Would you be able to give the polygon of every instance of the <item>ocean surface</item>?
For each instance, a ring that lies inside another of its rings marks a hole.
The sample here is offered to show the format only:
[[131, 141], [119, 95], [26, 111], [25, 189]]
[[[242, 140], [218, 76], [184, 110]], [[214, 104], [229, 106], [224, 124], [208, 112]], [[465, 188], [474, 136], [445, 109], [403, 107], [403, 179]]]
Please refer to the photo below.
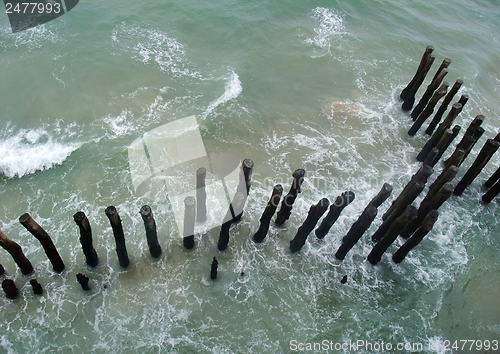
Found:
[[[409, 112], [402, 112], [399, 94], [412, 78], [427, 45], [434, 46], [435, 63], [417, 95], [417, 102], [444, 57], [452, 60], [446, 79], [451, 85], [459, 78], [465, 82], [452, 103], [465, 93], [470, 98], [456, 121], [463, 129], [444, 157], [448, 156], [474, 116], [485, 115], [485, 133], [459, 171], [456, 181], [463, 176], [485, 141], [500, 132], [500, 3], [496, 0], [411, 1], [405, 0], [297, 1], [178, 1], [82, 0], [71, 12], [43, 25], [13, 34], [6, 15], [0, 16], [0, 229], [20, 246], [35, 267], [35, 274], [24, 277], [6, 250], [0, 249], [0, 261], [7, 273], [1, 277], [14, 280], [21, 293], [15, 301], [0, 295], [0, 353], [291, 353], [304, 352], [359, 353], [495, 353], [500, 339], [500, 204], [500, 198], [485, 206], [480, 200], [483, 182], [500, 166], [499, 151], [461, 197], [452, 196], [442, 207], [433, 231], [398, 265], [390, 257], [403, 241], [398, 238], [375, 267], [365, 260], [372, 247], [371, 236], [381, 223], [381, 216], [421, 165], [414, 159], [428, 138], [421, 129], [414, 138], [406, 134], [412, 123]], [[195, 114], [207, 153], [229, 153], [255, 161], [252, 184], [242, 220], [231, 227], [228, 250], [217, 251], [219, 227], [197, 236], [194, 250], [186, 250], [167, 201], [138, 199], [133, 188], [127, 148], [145, 133], [164, 124]], [[291, 254], [289, 245], [311, 206], [326, 196], [332, 203], [339, 194], [350, 189], [356, 197], [322, 241], [311, 234], [300, 252]], [[294, 169], [305, 168], [306, 177], [289, 219], [281, 228], [271, 224], [267, 238], [259, 245], [251, 240], [275, 183], [282, 183], [285, 194], [289, 190]], [[369, 229], [341, 263], [334, 255], [344, 235], [385, 182], [395, 188]], [[67, 268], [55, 274], [39, 242], [17, 221], [26, 211], [50, 234]], [[93, 269], [86, 265], [73, 215], [81, 209], [89, 218], [100, 263]], [[122, 220], [130, 262], [128, 269], [119, 266], [112, 230], [103, 210], [110, 205], [116, 206]], [[150, 255], [139, 209], [149, 203], [155, 216], [162, 256], [155, 260]], [[89, 276], [91, 291], [83, 291], [75, 279], [78, 272]], [[35, 277], [44, 288], [44, 295], [34, 295], [28, 282]], [[210, 281], [210, 265], [215, 255], [219, 263], [218, 280]], [[438, 164], [431, 182], [443, 168]], [[413, 203], [417, 206], [428, 188]], [[347, 274], [347, 284], [339, 282]]]

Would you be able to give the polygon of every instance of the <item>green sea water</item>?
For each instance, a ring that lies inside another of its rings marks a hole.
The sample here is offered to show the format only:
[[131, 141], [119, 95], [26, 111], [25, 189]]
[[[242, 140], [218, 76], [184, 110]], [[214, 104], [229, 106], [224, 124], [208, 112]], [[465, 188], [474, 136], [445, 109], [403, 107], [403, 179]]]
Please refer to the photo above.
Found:
[[[500, 165], [497, 154], [460, 198], [453, 196], [442, 207], [435, 228], [400, 265], [390, 260], [401, 240], [391, 247], [376, 267], [365, 260], [372, 247], [371, 236], [381, 223], [381, 216], [421, 165], [414, 159], [428, 138], [421, 130], [414, 138], [406, 134], [412, 123], [408, 112], [402, 112], [398, 95], [414, 75], [426, 46], [434, 46], [435, 61], [430, 77], [444, 58], [452, 59], [446, 81], [464, 80], [458, 95], [468, 94], [469, 100], [455, 122], [462, 127], [457, 142], [474, 116], [485, 115], [485, 133], [459, 171], [455, 184], [464, 174], [486, 140], [500, 132], [500, 4], [497, 0], [409, 1], [173, 1], [83, 0], [69, 13], [43, 25], [13, 34], [6, 15], [0, 17], [0, 172], [0, 229], [19, 244], [36, 269], [34, 275], [23, 276], [6, 250], [0, 249], [0, 261], [7, 273], [1, 277], [13, 279], [22, 293], [14, 301], [0, 295], [0, 353], [294, 353], [298, 352], [383, 353], [495, 353], [493, 341], [500, 341], [499, 199], [487, 205], [480, 203], [484, 182]], [[195, 114], [207, 153], [229, 153], [254, 160], [253, 182], [242, 220], [231, 228], [228, 250], [217, 251], [218, 228], [197, 236], [194, 250], [185, 250], [168, 202], [138, 198], [134, 192], [127, 152], [130, 144], [147, 132], [162, 125]], [[292, 254], [288, 247], [312, 204], [326, 196], [332, 203], [339, 194], [350, 189], [357, 195], [322, 241], [311, 234], [301, 252]], [[281, 183], [287, 193], [294, 169], [305, 168], [306, 178], [289, 220], [281, 228], [272, 224], [265, 242], [256, 245], [252, 239], [274, 184]], [[342, 262], [334, 257], [344, 235], [385, 182], [395, 187], [370, 228]], [[38, 241], [17, 221], [26, 211], [50, 234], [67, 268], [57, 275]], [[82, 209], [89, 218], [100, 263], [96, 268], [87, 268], [73, 215]], [[119, 267], [112, 230], [103, 210], [114, 204], [122, 219], [131, 265], [126, 269]], [[162, 255], [158, 260], [150, 256], [139, 208], [149, 203], [155, 215]], [[91, 290], [85, 293], [75, 279], [78, 272], [89, 276]], [[33, 294], [28, 280], [36, 277], [45, 290], [41, 297]], [[219, 260], [218, 280], [209, 280], [212, 257]], [[474, 348], [464, 347], [452, 348], [453, 341], [474, 340]], [[366, 347], [383, 343], [393, 344], [392, 350]], [[335, 350], [335, 344], [360, 343], [358, 348], [349, 346]], [[429, 83], [429, 76], [417, 95], [417, 101]], [[409, 344], [406, 349], [396, 350], [396, 343]], [[442, 170], [439, 163], [430, 181]], [[339, 283], [344, 275], [349, 276], [346, 284]]]

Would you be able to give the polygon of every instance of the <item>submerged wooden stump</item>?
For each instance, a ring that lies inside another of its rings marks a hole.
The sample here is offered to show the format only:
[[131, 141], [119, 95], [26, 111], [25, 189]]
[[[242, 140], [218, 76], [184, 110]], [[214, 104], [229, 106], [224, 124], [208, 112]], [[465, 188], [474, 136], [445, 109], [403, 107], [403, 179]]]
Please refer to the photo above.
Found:
[[196, 200], [197, 204], [196, 213], [196, 222], [202, 222], [206, 221], [206, 216], [207, 212], [206, 205], [206, 168], [199, 168], [196, 172]]
[[295, 252], [300, 251], [304, 244], [308, 236], [314, 228], [321, 217], [326, 211], [329, 205], [329, 202], [327, 198], [323, 198], [316, 204], [311, 206], [306, 219], [303, 223], [299, 228], [293, 240], [290, 241], [290, 251]]
[[83, 290], [87, 291], [90, 290], [89, 283], [89, 278], [83, 274], [82, 273], [78, 273], [76, 276], [78, 282], [81, 286]]
[[210, 279], [215, 280], [217, 278], [218, 266], [218, 262], [216, 258], [217, 257], [213, 257], [212, 263], [211, 264]]
[[[445, 59], [431, 82], [427, 87], [425, 91], [420, 100], [411, 113], [411, 116], [415, 121], [419, 115], [424, 111], [424, 109], [428, 104], [432, 97], [434, 92], [439, 86], [449, 71], [443, 66], [447, 59]], [[440, 96], [439, 99], [444, 96], [446, 92], [449, 85], [450, 84], [446, 83], [446, 88], [444, 92], [440, 92]], [[434, 105], [437, 103], [437, 99]]]
[[346, 255], [358, 241], [362, 237], [364, 233], [369, 227], [373, 221], [377, 214], [377, 208], [373, 206], [368, 206], [359, 217], [353, 224], [347, 234], [343, 238], [342, 243], [335, 255], [336, 259], [343, 260]]
[[6, 236], [0, 229], [0, 246], [6, 250], [12, 257], [15, 262], [19, 267], [22, 273], [22, 274], [26, 275], [30, 274], [34, 271], [33, 267], [31, 263], [24, 254], [20, 245], [6, 237]]
[[260, 219], [260, 224], [259, 228], [253, 237], [254, 241], [258, 243], [262, 242], [266, 236], [268, 232], [270, 226], [270, 222], [275, 213], [283, 192], [283, 188], [280, 183], [274, 186], [274, 187], [269, 201]]
[[431, 210], [424, 219], [421, 225], [409, 239], [393, 254], [392, 259], [395, 263], [400, 263], [414, 247], [416, 247], [422, 240], [432, 229], [437, 219], [439, 214], [437, 210]]
[[86, 259], [86, 263], [90, 266], [93, 267], [97, 266], [99, 261], [97, 253], [93, 246], [92, 232], [90, 224], [87, 217], [83, 211], [78, 211], [80, 212], [75, 213], [73, 217], [75, 222], [79, 228], [80, 232], [80, 242]]
[[298, 195], [301, 191], [301, 186], [303, 182], [305, 174], [305, 169], [296, 169], [292, 175], [293, 181], [290, 190], [287, 195], [283, 199], [280, 209], [278, 212], [277, 217], [275, 223], [278, 225], [283, 225], [285, 221], [289, 219], [294, 202]]
[[[400, 94], [400, 99], [404, 101], [407, 97], [410, 91], [416, 85], [418, 80], [420, 80], [421, 74], [426, 68], [427, 65], [434, 48], [433, 46], [427, 46], [425, 51], [422, 57], [417, 70], [414, 76], [408, 85], [404, 88]], [[414, 90], [416, 92], [420, 86], [423, 81], [423, 77], [420, 83]], [[422, 76], [425, 78], [425, 75]], [[427, 71], [429, 70], [427, 67]]]
[[151, 208], [147, 205], [143, 205], [140, 210], [140, 213], [144, 223], [146, 234], [147, 241], [151, 256], [155, 258], [159, 258], [162, 252], [161, 247], [158, 242], [156, 226], [155, 220]]
[[34, 294], [39, 295], [43, 294], [43, 289], [40, 283], [35, 279], [31, 279], [30, 282], [31, 287], [32, 285], [32, 289], [34, 293]]
[[116, 250], [120, 266], [124, 268], [127, 268], [129, 264], [129, 259], [126, 247], [124, 234], [121, 220], [117, 211], [114, 206], [110, 206], [105, 209], [105, 213], [109, 221], [112, 228], [116, 246]]
[[436, 127], [438, 125], [447, 109], [449, 104], [460, 88], [464, 82], [460, 79], [458, 79], [453, 86], [444, 99], [442, 103], [425, 132], [426, 134], [431, 135]]
[[19, 294], [19, 291], [15, 283], [12, 279], [4, 279], [2, 283], [2, 288], [5, 293], [7, 298], [11, 299], [15, 299]]
[[339, 217], [344, 208], [350, 204], [355, 198], [355, 194], [351, 191], [346, 191], [336, 198], [335, 202], [331, 205], [328, 213], [322, 221], [319, 227], [315, 230], [315, 234], [319, 239], [323, 239], [336, 221]]
[[59, 273], [64, 270], [65, 266], [52, 240], [45, 230], [27, 213], [25, 213], [19, 218], [19, 222], [34, 236], [39, 240], [45, 252], [53, 267], [54, 271]]
[[[445, 81], [434, 93], [429, 102], [423, 111], [423, 112], [418, 115], [418, 117], [415, 117], [415, 121], [414, 123], [408, 132], [408, 136], [409, 135], [413, 137], [423, 124], [430, 116], [433, 112], [436, 105], [439, 100], [446, 94], [449, 84]], [[413, 118], [413, 111], [412, 116]]]
[[183, 243], [184, 247], [188, 249], [192, 249], [195, 245], [194, 234], [195, 216], [196, 206], [196, 202], [195, 197], [189, 196], [184, 199], [184, 208], [185, 206], [184, 212], [183, 235]]

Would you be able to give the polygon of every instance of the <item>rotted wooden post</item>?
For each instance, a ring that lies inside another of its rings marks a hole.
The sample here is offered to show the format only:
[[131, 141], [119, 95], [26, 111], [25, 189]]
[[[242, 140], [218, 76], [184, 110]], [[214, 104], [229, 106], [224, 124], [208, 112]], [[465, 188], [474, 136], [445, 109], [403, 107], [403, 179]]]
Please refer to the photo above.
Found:
[[474, 142], [465, 152], [462, 162], [466, 159], [472, 150], [472, 149], [477, 142], [482, 136], [484, 134], [485, 130], [483, 127], [478, 127], [472, 136], [474, 140]]
[[440, 145], [441, 141], [439, 142], [437, 146], [439, 150], [439, 153], [436, 159], [436, 162], [440, 160], [445, 152], [458, 135], [461, 129], [460, 125], [455, 125], [452, 130], [452, 133], [449, 139], [442, 146]]
[[31, 279], [30, 282], [31, 287], [32, 285], [32, 289], [34, 293], [34, 294], [39, 295], [43, 294], [43, 289], [40, 283], [35, 279]]
[[140, 213], [144, 223], [146, 234], [147, 241], [151, 256], [155, 258], [159, 258], [162, 252], [161, 247], [158, 242], [156, 226], [155, 220], [151, 208], [147, 205], [143, 205], [140, 210]]
[[459, 167], [458, 167], [454, 165], [444, 168], [442, 172], [431, 185], [430, 184], [429, 190], [426, 196], [422, 202], [427, 199], [427, 200], [435, 195], [440, 188], [446, 183], [450, 182], [454, 179], [457, 174], [459, 170]]
[[82, 289], [86, 291], [90, 290], [89, 283], [89, 278], [85, 275], [81, 273], [78, 273], [76, 276], [78, 283], [81, 285]]
[[431, 160], [429, 157], [430, 153], [424, 162], [425, 163], [431, 165], [429, 166], [434, 166], [439, 160], [448, 147], [457, 135], [461, 127], [457, 125], [452, 129], [447, 129], [443, 134], [438, 142], [435, 147], [436, 150], [437, 148], [437, 152]]
[[437, 157], [439, 153], [439, 149], [436, 147], [435, 147], [431, 149], [431, 150], [428, 154], [423, 162], [423, 164], [428, 165], [432, 167], [434, 167], [436, 158]]
[[45, 252], [53, 267], [54, 271], [59, 273], [64, 270], [65, 266], [52, 240], [45, 230], [27, 213], [25, 213], [19, 218], [19, 222], [34, 236], [39, 240]]
[[26, 275], [31, 274], [34, 270], [32, 265], [30, 261], [26, 257], [23, 252], [21, 246], [15, 242], [11, 240], [0, 230], [0, 246], [6, 250], [12, 257], [15, 262], [19, 267], [22, 273], [22, 274]]
[[464, 82], [460, 79], [458, 79], [453, 86], [444, 99], [441, 105], [426, 130], [426, 134], [431, 135], [436, 127], [438, 125], [447, 109], [449, 104], [460, 88]]
[[[407, 97], [411, 89], [414, 87], [421, 76], [421, 74], [426, 68], [431, 55], [435, 47], [431, 46], [427, 46], [425, 51], [422, 57], [417, 70], [414, 76], [408, 85], [404, 88], [400, 94], [400, 99], [404, 101]], [[423, 81], [423, 78], [421, 83], [416, 87], [415, 92], [417, 91]], [[429, 70], [428, 68], [427, 71]], [[425, 79], [425, 74], [424, 77]]]
[[336, 221], [339, 217], [343, 209], [351, 203], [355, 199], [355, 194], [351, 191], [346, 191], [336, 198], [335, 202], [331, 205], [328, 213], [322, 221], [319, 227], [315, 230], [315, 234], [319, 239], [323, 239]]
[[415, 101], [415, 95], [418, 89], [421, 85], [423, 82], [435, 59], [435, 56], [431, 55], [428, 58], [425, 68], [422, 72], [420, 72], [418, 77], [415, 83], [409, 91], [402, 105], [402, 109], [405, 111], [410, 111], [412, 108]]
[[287, 195], [283, 199], [280, 209], [278, 212], [277, 217], [275, 223], [278, 225], [283, 225], [285, 221], [289, 219], [294, 202], [298, 195], [301, 191], [301, 186], [303, 182], [305, 174], [305, 169], [296, 169], [292, 175], [293, 181], [290, 190]]
[[395, 263], [400, 263], [414, 247], [416, 247], [422, 240], [432, 229], [435, 223], [438, 218], [439, 214], [437, 210], [431, 210], [426, 216], [423, 221], [421, 225], [409, 239], [393, 254], [392, 259]]
[[482, 197], [482, 201], [485, 203], [490, 203], [500, 192], [500, 181], [497, 181]]
[[240, 181], [237, 191], [243, 194], [248, 195], [251, 185], [251, 179], [253, 171], [254, 163], [251, 159], [244, 159], [241, 166]]
[[206, 208], [206, 168], [201, 168], [197, 169], [196, 174], [196, 200], [197, 204], [196, 213], [196, 222], [205, 222], [206, 220], [207, 209]]
[[500, 146], [500, 143], [497, 141], [492, 139], [488, 139], [472, 165], [466, 173], [462, 178], [455, 188], [453, 194], [458, 196], [462, 195], [463, 192], [473, 181], [485, 166]]
[[195, 197], [189, 196], [184, 199], [184, 212], [183, 235], [183, 243], [184, 247], [188, 249], [192, 249], [195, 245], [194, 234], [195, 216], [196, 208], [196, 202]]
[[210, 278], [211, 280], [215, 280], [217, 278], [218, 268], [218, 262], [216, 258], [217, 257], [213, 257], [213, 259], [211, 265]]
[[[434, 92], [439, 86], [442, 82], [445, 76], [447, 75], [448, 71], [443, 65], [447, 59], [446, 59], [436, 73], [435, 77], [433, 79], [426, 89], [420, 100], [411, 113], [411, 116], [415, 121], [419, 115], [424, 111], [424, 109], [428, 104]], [[447, 82], [446, 91], [449, 85]], [[443, 93], [440, 98], [443, 97], [445, 93]]]
[[311, 206], [306, 219], [303, 223], [299, 228], [293, 240], [290, 241], [290, 251], [295, 252], [300, 251], [304, 244], [308, 236], [314, 228], [321, 217], [326, 211], [329, 205], [329, 201], [327, 198], [323, 198], [316, 204]]
[[283, 188], [281, 184], [274, 185], [274, 187], [269, 201], [260, 219], [260, 226], [257, 232], [254, 234], [253, 238], [255, 242], [259, 243], [263, 241], [267, 234], [270, 226], [270, 222], [275, 213], [283, 192]]
[[97, 266], [99, 261], [97, 253], [93, 246], [92, 232], [90, 224], [87, 217], [83, 211], [78, 211], [80, 212], [75, 213], [73, 217], [75, 222], [79, 228], [80, 232], [80, 242], [82, 246], [83, 252], [86, 258], [86, 262], [89, 266], [93, 267]]
[[121, 220], [119, 214], [114, 206], [110, 206], [105, 209], [105, 213], [109, 221], [112, 228], [116, 246], [116, 250], [120, 266], [124, 268], [127, 268], [129, 264], [129, 259], [126, 247], [124, 234]]
[[390, 207], [384, 214], [382, 217], [383, 220], [386, 220], [393, 212], [400, 203], [401, 205], [401, 201], [405, 196], [417, 182], [422, 182], [425, 184], [427, 181], [429, 176], [434, 172], [433, 168], [429, 166], [424, 164], [412, 177], [411, 179], [400, 194], [392, 203]]
[[385, 182], [381, 189], [375, 197], [374, 196], [365, 209], [372, 207], [378, 208], [391, 194], [393, 189], [392, 185], [389, 184]]
[[234, 196], [232, 201], [229, 207], [223, 222], [221, 226], [218, 243], [218, 247], [219, 251], [224, 251], [227, 247], [229, 240], [229, 232], [231, 224], [240, 220], [243, 212], [243, 208], [247, 195], [240, 192], [237, 192]]
[[346, 255], [359, 240], [370, 226], [376, 216], [378, 211], [376, 207], [370, 206], [365, 209], [359, 217], [353, 224], [347, 234], [343, 237], [341, 246], [340, 246], [335, 255], [336, 259], [343, 260]]
[[367, 258], [372, 265], [376, 265], [380, 261], [382, 256], [389, 247], [396, 239], [403, 228], [410, 222], [414, 220], [417, 216], [417, 210], [413, 205], [408, 205], [405, 211], [393, 222], [388, 230], [372, 249]]
[[490, 177], [484, 184], [484, 187], [487, 188], [491, 188], [500, 178], [500, 166]]
[[[449, 84], [445, 81], [434, 93], [432, 97], [422, 113], [419, 114], [414, 123], [408, 132], [408, 135], [414, 136], [416, 133], [433, 112], [434, 109], [438, 101], [446, 94]], [[412, 114], [413, 117], [413, 111]]]
[[2, 283], [2, 289], [3, 289], [5, 293], [7, 298], [11, 299], [15, 299], [19, 294], [19, 291], [15, 283], [12, 279], [4, 279]]

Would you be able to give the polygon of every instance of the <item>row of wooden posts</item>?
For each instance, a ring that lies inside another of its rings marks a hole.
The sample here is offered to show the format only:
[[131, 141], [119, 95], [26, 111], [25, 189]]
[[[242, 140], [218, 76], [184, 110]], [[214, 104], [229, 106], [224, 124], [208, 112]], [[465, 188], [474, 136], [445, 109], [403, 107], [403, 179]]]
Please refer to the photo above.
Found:
[[[417, 160], [423, 163], [382, 217], [382, 222], [371, 238], [375, 245], [366, 259], [375, 266], [399, 235], [407, 241], [391, 256], [394, 262], [399, 263], [430, 232], [439, 215], [437, 210], [453, 194], [459, 197], [479, 174], [500, 146], [500, 133], [493, 139], [488, 139], [468, 170], [456, 186], [451, 183], [465, 159], [484, 132], [481, 126], [485, 116], [479, 115], [472, 121], [452, 154], [443, 163], [444, 167], [441, 173], [429, 187], [427, 194], [416, 209], [412, 204], [424, 189], [428, 179], [434, 172], [434, 168], [452, 142], [458, 135], [461, 127], [457, 125], [450, 129], [453, 122], [462, 110], [468, 99], [467, 95], [462, 95], [458, 102], [454, 103], [445, 118], [441, 120], [453, 98], [464, 82], [457, 80], [448, 94], [446, 94], [449, 84], [443, 80], [451, 61], [445, 58], [417, 105], [413, 108], [416, 92], [422, 84], [435, 58], [432, 54], [433, 47], [429, 46], [425, 51], [414, 77], [400, 95], [403, 110], [410, 111], [414, 122], [408, 133], [412, 137], [431, 115], [440, 99], [444, 99], [425, 132], [431, 136], [417, 156]], [[321, 217], [330, 209], [314, 232], [318, 239], [323, 239], [337, 220], [342, 212], [355, 198], [353, 191], [346, 191], [337, 197], [332, 205], [326, 197], [311, 206], [307, 216], [290, 243], [290, 252], [300, 251]], [[377, 195], [371, 200], [343, 238], [334, 256], [342, 261], [371, 225], [378, 213], [378, 209], [391, 194], [394, 187], [385, 183]], [[205, 168], [200, 168], [196, 174], [197, 196], [185, 198], [184, 231], [183, 245], [189, 249], [195, 246], [194, 231], [195, 221], [203, 222], [206, 218]], [[230, 226], [242, 218], [242, 212], [235, 214], [235, 210], [243, 210], [251, 185], [253, 161], [246, 158], [242, 164], [242, 178], [226, 216], [226, 222], [221, 225], [217, 249], [223, 251], [228, 247]], [[26, 213], [19, 218], [20, 223], [39, 240], [56, 273], [61, 272], [66, 268], [48, 233]], [[80, 211], [73, 215], [80, 232], [80, 241], [88, 266], [95, 267], [99, 262], [97, 253], [93, 246], [91, 226], [84, 212]], [[283, 198], [274, 223], [281, 226], [288, 220], [305, 176], [305, 170], [297, 169], [292, 173], [293, 178], [289, 192]], [[253, 240], [258, 243], [264, 241], [283, 194], [283, 187], [279, 183], [273, 189], [268, 203], [260, 219], [260, 226], [253, 236]], [[113, 230], [120, 267], [128, 268], [129, 262], [121, 220], [115, 207], [110, 205], [105, 211]], [[139, 210], [144, 222], [148, 246], [152, 257], [158, 258], [162, 252], [157, 238], [156, 225], [151, 208], [146, 204]], [[33, 273], [33, 267], [18, 244], [7, 238], [0, 230], [0, 245], [10, 253], [24, 275]], [[489, 189], [482, 197], [483, 202], [488, 203], [500, 192], [500, 167], [483, 185]], [[4, 279], [2, 287], [9, 298], [17, 297], [18, 291], [12, 279]], [[89, 290], [89, 278], [79, 272], [77, 279], [83, 289]], [[214, 256], [211, 266], [210, 278], [216, 280], [218, 261]], [[44, 292], [36, 279], [31, 279], [31, 284], [36, 294]], [[5, 272], [0, 264], [0, 275]]]

